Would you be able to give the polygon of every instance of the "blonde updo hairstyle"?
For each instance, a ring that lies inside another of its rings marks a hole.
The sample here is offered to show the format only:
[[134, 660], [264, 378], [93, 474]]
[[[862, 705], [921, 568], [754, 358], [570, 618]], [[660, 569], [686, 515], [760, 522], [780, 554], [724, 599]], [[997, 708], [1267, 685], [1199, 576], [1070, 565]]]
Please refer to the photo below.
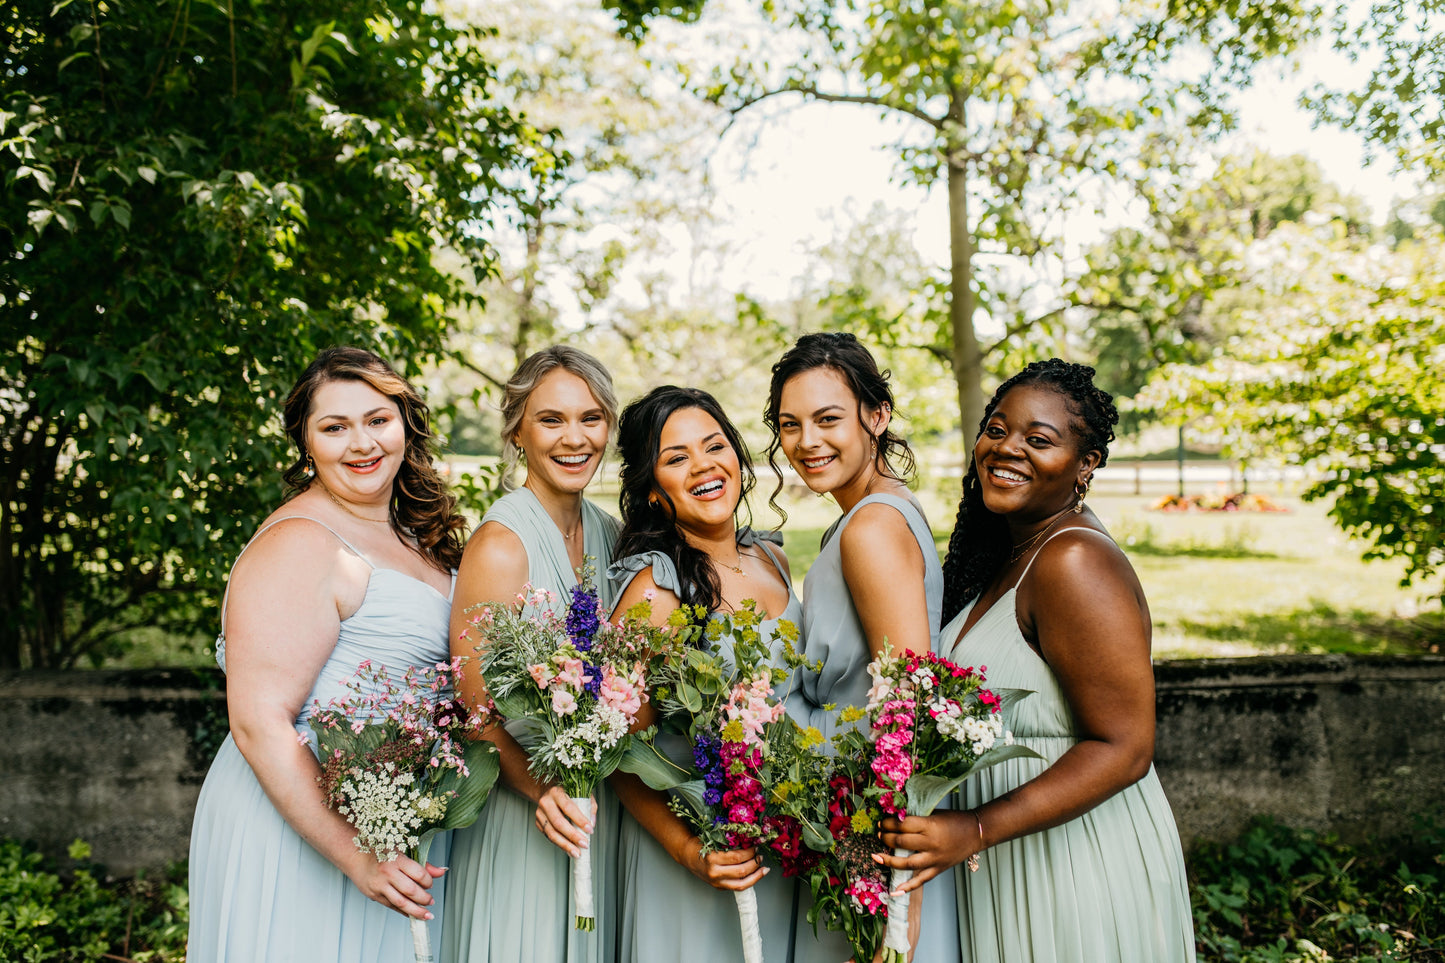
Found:
[[533, 353], [521, 363], [505, 385], [501, 409], [503, 420], [501, 435], [503, 444], [501, 484], [504, 490], [511, 491], [517, 487], [517, 468], [524, 458], [524, 453], [516, 441], [530, 395], [545, 376], [559, 368], [567, 371], [584, 381], [603, 411], [608, 425], [610, 439], [615, 433], [618, 420], [618, 403], [610, 374], [602, 363], [588, 353], [566, 345], [553, 345]]

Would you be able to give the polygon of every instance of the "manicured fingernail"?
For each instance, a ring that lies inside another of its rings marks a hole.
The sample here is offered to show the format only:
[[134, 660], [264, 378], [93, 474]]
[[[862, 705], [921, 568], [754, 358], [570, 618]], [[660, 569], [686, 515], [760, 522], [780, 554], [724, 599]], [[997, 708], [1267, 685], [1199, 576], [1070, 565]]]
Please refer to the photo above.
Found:
[[875, 863], [879, 864], [883, 864], [883, 858], [882, 854], [878, 853], [874, 853], [871, 858]]
[[772, 870], [768, 867], [764, 867], [763, 870], [763, 875], [767, 875]]
[[424, 920], [430, 921], [434, 919], [433, 913], [428, 912], [424, 914]]

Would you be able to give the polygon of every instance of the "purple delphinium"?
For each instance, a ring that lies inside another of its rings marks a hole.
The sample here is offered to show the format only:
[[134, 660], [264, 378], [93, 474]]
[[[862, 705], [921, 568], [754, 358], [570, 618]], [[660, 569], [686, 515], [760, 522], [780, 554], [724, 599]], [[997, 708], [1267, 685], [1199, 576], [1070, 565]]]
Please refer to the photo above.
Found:
[[[704, 794], [704, 802], [711, 807], [719, 805], [724, 793], [725, 774], [720, 753], [721, 743], [717, 736], [703, 731], [696, 738], [693, 750], [694, 763], [703, 776], [706, 787]], [[717, 821], [723, 821], [720, 816]]]
[[591, 649], [593, 639], [600, 624], [599, 607], [597, 593], [588, 585], [580, 582], [572, 587], [565, 623], [565, 628], [572, 643], [580, 652], [586, 653]]

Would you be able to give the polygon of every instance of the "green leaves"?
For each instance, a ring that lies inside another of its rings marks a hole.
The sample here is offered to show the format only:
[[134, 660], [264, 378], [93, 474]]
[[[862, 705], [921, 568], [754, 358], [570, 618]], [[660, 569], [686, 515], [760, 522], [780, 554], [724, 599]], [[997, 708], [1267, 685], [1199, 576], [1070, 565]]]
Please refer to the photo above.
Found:
[[[492, 74], [471, 33], [416, 4], [336, 0], [187, 5], [186, 29], [175, 29], [175, 4], [57, 4], [28, 1], [5, 7], [12, 56], [27, 67], [0, 92], [0, 210], [7, 268], [0, 278], [0, 501], [9, 551], [0, 586], [0, 666], [63, 666], [110, 657], [141, 627], [213, 636], [215, 607], [230, 558], [282, 495], [278, 470], [291, 459], [276, 413], [292, 381], [321, 345], [352, 342], [377, 349], [411, 376], [442, 351], [452, 307], [467, 294], [433, 254], [447, 247], [461, 270], [485, 274], [491, 256], [475, 225], [486, 221], [503, 171], [517, 159], [522, 127], [491, 97]], [[307, 72], [301, 91], [292, 86], [292, 60]]]

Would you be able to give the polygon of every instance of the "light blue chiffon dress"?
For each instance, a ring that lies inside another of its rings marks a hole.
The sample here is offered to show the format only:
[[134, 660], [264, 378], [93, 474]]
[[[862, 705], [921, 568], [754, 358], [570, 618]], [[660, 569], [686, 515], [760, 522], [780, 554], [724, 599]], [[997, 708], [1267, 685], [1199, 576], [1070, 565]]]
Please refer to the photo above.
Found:
[[[872, 681], [867, 668], [873, 657], [843, 573], [840, 535], [859, 510], [870, 504], [884, 504], [900, 512], [916, 540], [925, 562], [924, 586], [931, 645], [937, 652], [943, 592], [942, 571], [929, 525], [911, 500], [884, 492], [865, 497], [825, 532], [820, 553], [804, 579], [803, 651], [810, 661], [825, 660], [820, 673], [800, 668], [787, 711], [802, 724], [815, 726], [830, 738], [836, 730], [836, 710], [848, 706], [866, 706]], [[957, 963], [959, 956], [956, 903], [953, 894], [953, 869], [923, 886], [922, 926], [913, 963]], [[836, 963], [849, 959], [851, 951], [841, 933], [828, 932], [820, 921], [816, 933], [805, 917], [814, 903], [805, 884], [799, 884], [794, 963]], [[822, 708], [830, 703], [836, 707], [832, 711]]]
[[[991, 846], [981, 854], [978, 873], [957, 873], [959, 923], [965, 958], [973, 963], [1179, 963], [1196, 959], [1182, 847], [1167, 799], [1152, 765], [1145, 776], [1089, 811], [1061, 825]], [[1025, 640], [1016, 620], [1016, 587], [1005, 592], [961, 638], [957, 638], [975, 604], [970, 602], [943, 630], [942, 637], [956, 663], [986, 667], [987, 685], [1031, 690], [1033, 694], [1004, 709], [1004, 723], [1016, 741], [1044, 757], [1009, 759], [969, 778], [960, 791], [960, 808], [976, 808], [1036, 777], [1078, 741], [1079, 733], [1068, 703], [1051, 668]], [[1093, 528], [1062, 528], [1048, 539], [1074, 529], [1109, 538]]]
[[[438, 960], [450, 963], [611, 963], [619, 895], [612, 883], [621, 809], [614, 794], [604, 785], [595, 793], [598, 809], [590, 844], [597, 928], [591, 932], [577, 930], [571, 890], [569, 857], [535, 827], [535, 804], [499, 782], [476, 824], [453, 833], [446, 911], [448, 923], [443, 932]], [[522, 487], [493, 503], [481, 523], [497, 522], [517, 535], [527, 550], [530, 585], [553, 593], [564, 608], [577, 581], [561, 531], [531, 491]], [[585, 499], [582, 504], [583, 551], [594, 560], [596, 586], [605, 609], [613, 599], [605, 577], [618, 531], [617, 520]]]
[[[653, 836], [623, 808], [617, 879], [622, 898], [619, 922], [619, 963], [659, 963], [664, 960], [692, 963], [741, 963], [743, 951], [737, 904], [732, 892], [712, 887], [671, 858]], [[793, 880], [784, 878], [775, 865], [754, 887], [764, 959], [771, 963], [786, 963], [791, 941]], [[659, 552], [646, 552], [617, 561], [610, 570], [619, 598], [636, 575], [648, 569], [658, 587], [681, 595], [680, 582], [673, 561]], [[789, 603], [781, 614], [758, 624], [760, 635], [769, 645], [775, 665], [783, 642], [776, 632], [781, 619], [802, 627], [802, 606], [789, 585]], [[738, 532], [738, 546], [765, 552], [786, 582], [790, 581], [770, 549], [758, 544], [775, 536], [742, 529]], [[664, 734], [658, 744], [668, 756], [686, 765], [692, 765], [691, 748], [683, 737]], [[733, 641], [730, 636], [719, 639], [722, 654], [730, 661]]]
[[[300, 837], [275, 809], [232, 739], [228, 735], [209, 770], [197, 804], [190, 845], [190, 914], [188, 959], [194, 963], [387, 963], [413, 959], [409, 918], [364, 896], [338, 868]], [[308, 722], [315, 705], [352, 697], [345, 685], [364, 659], [385, 666], [398, 681], [409, 667], [428, 667], [449, 659], [448, 630], [451, 601], [428, 584], [396, 570], [378, 567], [321, 521], [307, 519], [326, 529], [372, 568], [365, 596], [356, 612], [341, 623], [336, 644], [294, 723], [297, 733], [316, 744]], [[446, 877], [432, 883], [434, 919], [428, 924], [434, 946], [441, 935]], [[433, 865], [446, 866], [449, 833], [437, 834], [427, 857]], [[216, 659], [225, 670], [224, 606]], [[307, 516], [287, 516], [262, 527], [257, 536], [279, 522]]]

